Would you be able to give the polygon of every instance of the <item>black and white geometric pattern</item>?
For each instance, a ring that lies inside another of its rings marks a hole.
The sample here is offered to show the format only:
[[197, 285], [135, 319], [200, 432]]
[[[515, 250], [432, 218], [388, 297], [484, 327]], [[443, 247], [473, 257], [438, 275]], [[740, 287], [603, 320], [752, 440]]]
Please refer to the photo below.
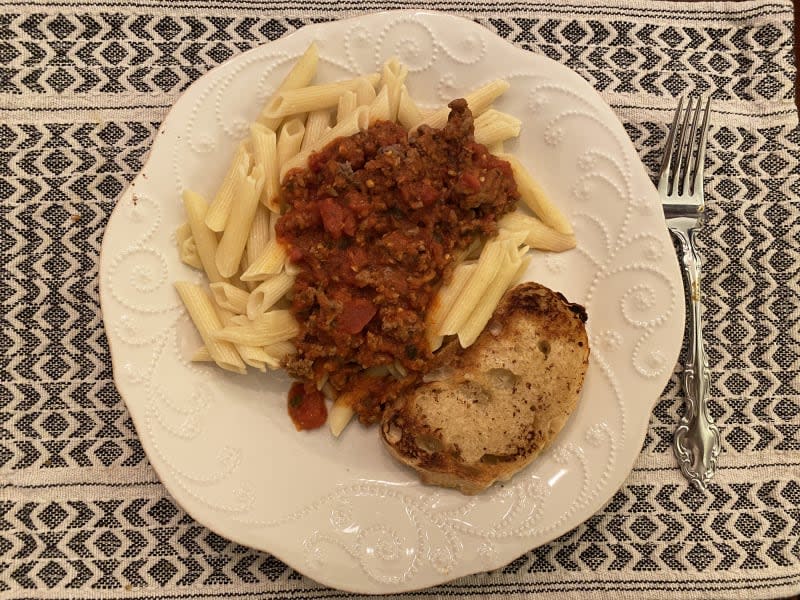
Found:
[[[233, 56], [311, 23], [352, 16], [360, 9], [356, 2], [179, 0], [167, 7], [155, 1], [76, 3], [0, 1], [0, 344], [0, 598], [66, 597], [75, 598], [342, 597], [311, 582], [271, 556], [234, 544], [199, 525], [169, 498], [149, 464], [114, 383], [98, 298], [98, 261], [104, 227], [117, 197], [142, 167], [160, 122], [180, 92], [205, 72]], [[709, 4], [580, 0], [568, 3], [435, 3], [433, 7], [468, 16], [518, 46], [565, 64], [589, 81], [615, 109], [650, 173], [656, 172], [677, 96], [689, 93], [708, 93], [716, 100], [705, 171], [710, 224], [703, 229], [705, 332], [712, 376], [711, 408], [724, 438], [719, 471], [706, 492], [688, 487], [677, 471], [670, 444], [682, 407], [677, 375], [672, 377], [654, 411], [640, 458], [628, 481], [602, 510], [573, 531], [494, 572], [458, 580], [430, 591], [435, 596], [539, 594], [554, 598], [606, 597], [613, 592], [633, 597], [778, 598], [800, 590], [800, 127], [793, 104], [792, 6], [788, 0]], [[375, 2], [370, 9], [419, 6], [410, 2]]]

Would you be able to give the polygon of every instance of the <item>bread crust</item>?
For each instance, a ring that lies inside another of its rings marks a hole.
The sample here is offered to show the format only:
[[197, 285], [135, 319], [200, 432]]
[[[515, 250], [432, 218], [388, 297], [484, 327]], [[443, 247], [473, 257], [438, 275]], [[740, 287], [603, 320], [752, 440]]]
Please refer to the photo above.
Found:
[[380, 433], [386, 447], [395, 458], [416, 470], [424, 483], [459, 489], [466, 494], [476, 494], [499, 480], [507, 480], [527, 465], [556, 437], [577, 405], [588, 366], [589, 348], [585, 325], [587, 314], [582, 306], [568, 302], [563, 295], [537, 283], [529, 282], [515, 286], [504, 295], [487, 326], [473, 345], [463, 350], [455, 339], [437, 353], [425, 382], [402, 396], [384, 412]]

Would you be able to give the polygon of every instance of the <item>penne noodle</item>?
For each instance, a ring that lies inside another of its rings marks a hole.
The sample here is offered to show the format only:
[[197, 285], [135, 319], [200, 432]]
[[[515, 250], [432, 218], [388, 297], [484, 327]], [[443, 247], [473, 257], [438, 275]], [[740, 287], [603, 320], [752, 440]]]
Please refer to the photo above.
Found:
[[279, 368], [280, 364], [276, 362], [274, 358], [266, 352], [263, 348], [255, 346], [237, 346], [245, 363], [256, 368], [262, 372], [266, 372], [266, 368], [274, 369]]
[[190, 236], [181, 243], [179, 247], [179, 252], [181, 261], [195, 269], [202, 270], [202, 263], [199, 256], [194, 238]]
[[[473, 117], [477, 117], [482, 113], [487, 110], [494, 100], [505, 92], [510, 87], [507, 81], [501, 80], [495, 80], [464, 96], [473, 115]], [[422, 125], [427, 125], [434, 128], [442, 128], [446, 124], [450, 112], [450, 108], [446, 106], [436, 111], [422, 120], [412, 128], [415, 129]]]
[[210, 353], [206, 347], [202, 346], [195, 351], [192, 355], [190, 362], [213, 362]]
[[218, 270], [223, 276], [230, 277], [236, 273], [240, 265], [248, 237], [249, 231], [259, 203], [259, 197], [264, 181], [263, 169], [258, 164], [253, 170], [241, 183], [237, 189], [237, 198], [231, 209], [227, 225], [219, 242], [215, 259]]
[[438, 333], [445, 318], [458, 300], [467, 282], [477, 267], [477, 263], [462, 263], [454, 269], [450, 282], [440, 288], [431, 305], [426, 316], [426, 334], [430, 348], [433, 352], [440, 347], [443, 339]]
[[336, 397], [335, 391], [330, 382], [326, 382], [322, 387], [321, 391], [322, 391], [326, 399], [331, 400], [329, 401], [334, 401]]
[[216, 234], [206, 226], [205, 219], [208, 209], [208, 204], [202, 197], [187, 189], [183, 194], [183, 203], [201, 264], [210, 282], [227, 281], [227, 278], [221, 275], [217, 268], [215, 259], [218, 246]]
[[477, 304], [481, 302], [484, 295], [502, 262], [502, 258], [506, 248], [502, 242], [494, 240], [486, 244], [478, 260], [476, 268], [466, 283], [458, 301], [444, 319], [437, 335], [449, 335], [456, 334], [462, 328]]
[[356, 94], [356, 98], [357, 106], [367, 106], [372, 103], [376, 96], [375, 86], [370, 81], [365, 78], [359, 78], [359, 80], [356, 84], [353, 90]]
[[412, 98], [410, 96], [405, 85], [401, 86], [398, 102], [397, 121], [405, 128], [409, 130], [424, 119], [424, 115]]
[[210, 285], [212, 296], [216, 305], [221, 308], [236, 314], [243, 314], [245, 313], [250, 293], [244, 290], [224, 282], [217, 282]]
[[276, 238], [270, 239], [261, 255], [256, 259], [240, 277], [244, 281], [258, 281], [263, 280], [270, 276], [279, 273], [282, 269], [287, 257], [287, 253], [285, 247]]
[[305, 132], [305, 126], [302, 120], [298, 118], [294, 118], [286, 121], [281, 128], [277, 144], [278, 163], [280, 167], [299, 152]]
[[290, 275], [285, 272], [281, 272], [265, 280], [250, 293], [246, 305], [246, 313], [249, 319], [254, 320], [261, 314], [266, 312], [293, 287], [295, 279], [294, 275]]
[[338, 82], [315, 85], [284, 91], [276, 95], [272, 101], [266, 107], [263, 114], [269, 118], [280, 118], [306, 112], [311, 112], [325, 108], [332, 108], [336, 106], [340, 95], [346, 91], [356, 89], [359, 84], [361, 77]]
[[[280, 368], [286, 357], [296, 353], [296, 348], [294, 344], [287, 340], [274, 343], [263, 347], [262, 349], [266, 358], [264, 362], [271, 368], [276, 369]], [[323, 382], [321, 386], [318, 387], [319, 390], [325, 382]]]
[[[262, 372], [266, 372], [266, 364], [263, 358], [263, 351], [258, 347], [247, 346], [234, 343], [234, 347], [246, 365], [253, 367]], [[231, 325], [234, 317], [233, 313], [218, 306], [214, 306], [220, 320], [224, 327]]]
[[351, 90], [343, 93], [340, 97], [338, 102], [336, 116], [336, 123], [340, 123], [352, 113], [358, 105], [356, 92]]
[[291, 341], [285, 340], [268, 345], [264, 347], [264, 350], [271, 355], [283, 360], [282, 359], [297, 352], [296, 346]]
[[543, 223], [563, 234], [574, 235], [573, 227], [570, 223], [535, 180], [531, 176], [528, 171], [517, 158], [509, 154], [502, 154], [497, 157], [507, 161], [511, 166], [521, 199]]
[[185, 306], [211, 357], [218, 365], [224, 369], [240, 373], [247, 372], [245, 366], [232, 344], [216, 338], [216, 334], [222, 330], [222, 324], [216, 312], [214, 305], [206, 293], [200, 286], [187, 282], [175, 282], [175, 287]]
[[318, 391], [322, 390], [322, 389], [329, 378], [329, 374], [328, 373], [324, 373], [321, 378], [318, 379], [315, 383], [316, 387]]
[[398, 108], [400, 99], [401, 91], [408, 73], [408, 68], [393, 57], [388, 60], [383, 66], [382, 77], [383, 87], [387, 89], [389, 106], [389, 115], [387, 120], [397, 122]]
[[521, 121], [512, 116], [493, 109], [489, 109], [478, 117], [474, 122], [474, 137], [476, 142], [488, 146], [507, 139], [519, 136], [521, 125]]
[[494, 277], [470, 315], [458, 331], [459, 342], [463, 348], [467, 348], [474, 342], [485, 327], [492, 315], [501, 298], [515, 277], [521, 264], [521, 259], [515, 247], [511, 244], [505, 244], [502, 260], [498, 267]]
[[501, 229], [495, 239], [499, 241], [507, 242], [518, 248], [524, 244], [527, 236], [527, 232], [517, 230]]
[[176, 243], [179, 248], [181, 244], [192, 236], [191, 227], [188, 222], [183, 222], [180, 226], [176, 228], [175, 233]]
[[275, 132], [258, 123], [254, 123], [251, 127], [251, 143], [253, 150], [254, 167], [261, 166], [264, 176], [264, 181], [260, 195], [260, 202], [274, 212], [279, 212], [279, 184], [278, 177], [279, 171], [277, 151], [277, 138]]
[[330, 122], [331, 112], [328, 108], [310, 112], [306, 120], [305, 127], [305, 132], [301, 146], [301, 150], [307, 150], [315, 145], [316, 141], [320, 139], [330, 128]]
[[497, 141], [487, 146], [489, 153], [496, 156], [505, 153], [503, 141]]
[[263, 205], [258, 205], [248, 236], [244, 259], [245, 267], [241, 269], [243, 271], [261, 255], [272, 236], [271, 217], [271, 211]]
[[300, 331], [299, 326], [289, 310], [276, 310], [259, 315], [254, 321], [248, 320], [244, 321], [234, 318], [232, 323], [242, 323], [227, 326], [214, 333], [215, 339], [248, 346], [267, 346], [278, 342], [290, 340], [296, 337]]
[[241, 142], [227, 172], [213, 200], [206, 216], [206, 224], [212, 231], [221, 232], [224, 228], [230, 212], [233, 201], [240, 183], [247, 175], [251, 166], [251, 157], [246, 142]]
[[280, 177], [283, 182], [287, 173], [293, 169], [305, 167], [309, 156], [314, 152], [322, 148], [335, 139], [341, 137], [347, 137], [359, 132], [366, 130], [369, 125], [370, 119], [370, 107], [358, 107], [349, 117], [326, 132], [326, 134], [319, 138], [313, 147], [296, 155], [286, 162], [281, 165]]
[[[282, 92], [307, 86], [309, 85], [316, 73], [318, 60], [318, 49], [315, 43], [312, 43], [294, 65], [277, 89], [276, 95]], [[276, 132], [281, 122], [281, 118], [270, 118], [266, 116], [263, 109], [258, 119], [261, 124], [270, 129]], [[265, 109], [270, 105], [275, 96], [266, 104]]]
[[268, 367], [272, 368], [273, 367], [266, 362], [271, 359], [261, 348], [248, 346], [238, 346], [238, 348], [243, 360], [247, 365], [257, 369], [262, 373], [266, 373]]
[[369, 126], [380, 120], [391, 121], [391, 113], [388, 87], [383, 86], [373, 102], [369, 105]]
[[349, 423], [354, 415], [354, 411], [349, 402], [346, 392], [337, 398], [334, 402], [328, 415], [328, 422], [330, 430], [334, 437], [338, 437]]
[[522, 232], [527, 233], [524, 242], [533, 248], [557, 252], [568, 250], [576, 247], [576, 239], [574, 235], [561, 233], [546, 225], [538, 218], [524, 214], [519, 211], [514, 211], [503, 216], [497, 223], [502, 233], [503, 230]]
[[509, 287], [519, 282], [524, 275], [531, 261], [531, 255], [526, 252], [520, 255], [520, 264], [511, 281]]

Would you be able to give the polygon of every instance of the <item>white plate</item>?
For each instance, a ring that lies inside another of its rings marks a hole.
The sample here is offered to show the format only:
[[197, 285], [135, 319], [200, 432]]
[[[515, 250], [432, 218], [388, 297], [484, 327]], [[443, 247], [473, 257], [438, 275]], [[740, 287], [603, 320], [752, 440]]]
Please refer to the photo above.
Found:
[[[617, 117], [585, 80], [554, 61], [517, 49], [477, 24], [447, 15], [416, 12], [387, 12], [310, 27], [246, 53], [203, 76], [180, 98], [161, 127], [144, 170], [117, 203], [105, 233], [101, 263], [101, 300], [117, 385], [128, 406], [147, 455], [170, 493], [195, 519], [227, 538], [271, 553], [320, 583], [355, 592], [382, 593], [416, 589], [497, 567], [575, 527], [600, 508], [622, 484], [640, 450], [650, 413], [676, 362], [684, 326], [682, 282], [655, 191]], [[313, 39], [320, 45], [320, 81], [374, 71], [391, 55], [398, 55], [410, 68], [408, 87], [421, 104], [440, 105], [493, 78], [504, 77], [513, 85], [497, 106], [523, 119], [523, 134], [511, 147], [574, 222], [579, 248], [568, 253], [535, 256], [528, 275], [588, 307], [591, 356], [582, 402], [551, 449], [508, 483], [474, 497], [421, 485], [414, 474], [388, 457], [376, 431], [352, 424], [337, 441], [325, 429], [297, 434], [285, 412], [288, 378], [282, 374], [237, 376], [187, 362], [199, 342], [171, 285], [174, 280], [201, 278], [178, 261], [173, 231], [184, 220], [180, 196], [185, 186], [211, 197], [237, 142], [284, 74]]]

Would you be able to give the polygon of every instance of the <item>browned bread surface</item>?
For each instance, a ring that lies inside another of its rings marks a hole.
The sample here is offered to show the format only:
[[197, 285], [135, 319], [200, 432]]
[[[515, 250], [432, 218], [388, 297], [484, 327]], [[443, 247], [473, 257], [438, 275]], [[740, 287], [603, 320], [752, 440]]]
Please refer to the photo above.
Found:
[[424, 483], [456, 488], [467, 494], [476, 494], [499, 480], [506, 480], [531, 462], [558, 434], [577, 405], [588, 364], [589, 348], [585, 327], [586, 313], [582, 306], [568, 303], [564, 296], [536, 283], [529, 282], [518, 285], [506, 292], [487, 326], [473, 345], [463, 350], [455, 339], [438, 353], [424, 383], [409, 392], [384, 413], [380, 431], [385, 444], [394, 457], [417, 470]]

